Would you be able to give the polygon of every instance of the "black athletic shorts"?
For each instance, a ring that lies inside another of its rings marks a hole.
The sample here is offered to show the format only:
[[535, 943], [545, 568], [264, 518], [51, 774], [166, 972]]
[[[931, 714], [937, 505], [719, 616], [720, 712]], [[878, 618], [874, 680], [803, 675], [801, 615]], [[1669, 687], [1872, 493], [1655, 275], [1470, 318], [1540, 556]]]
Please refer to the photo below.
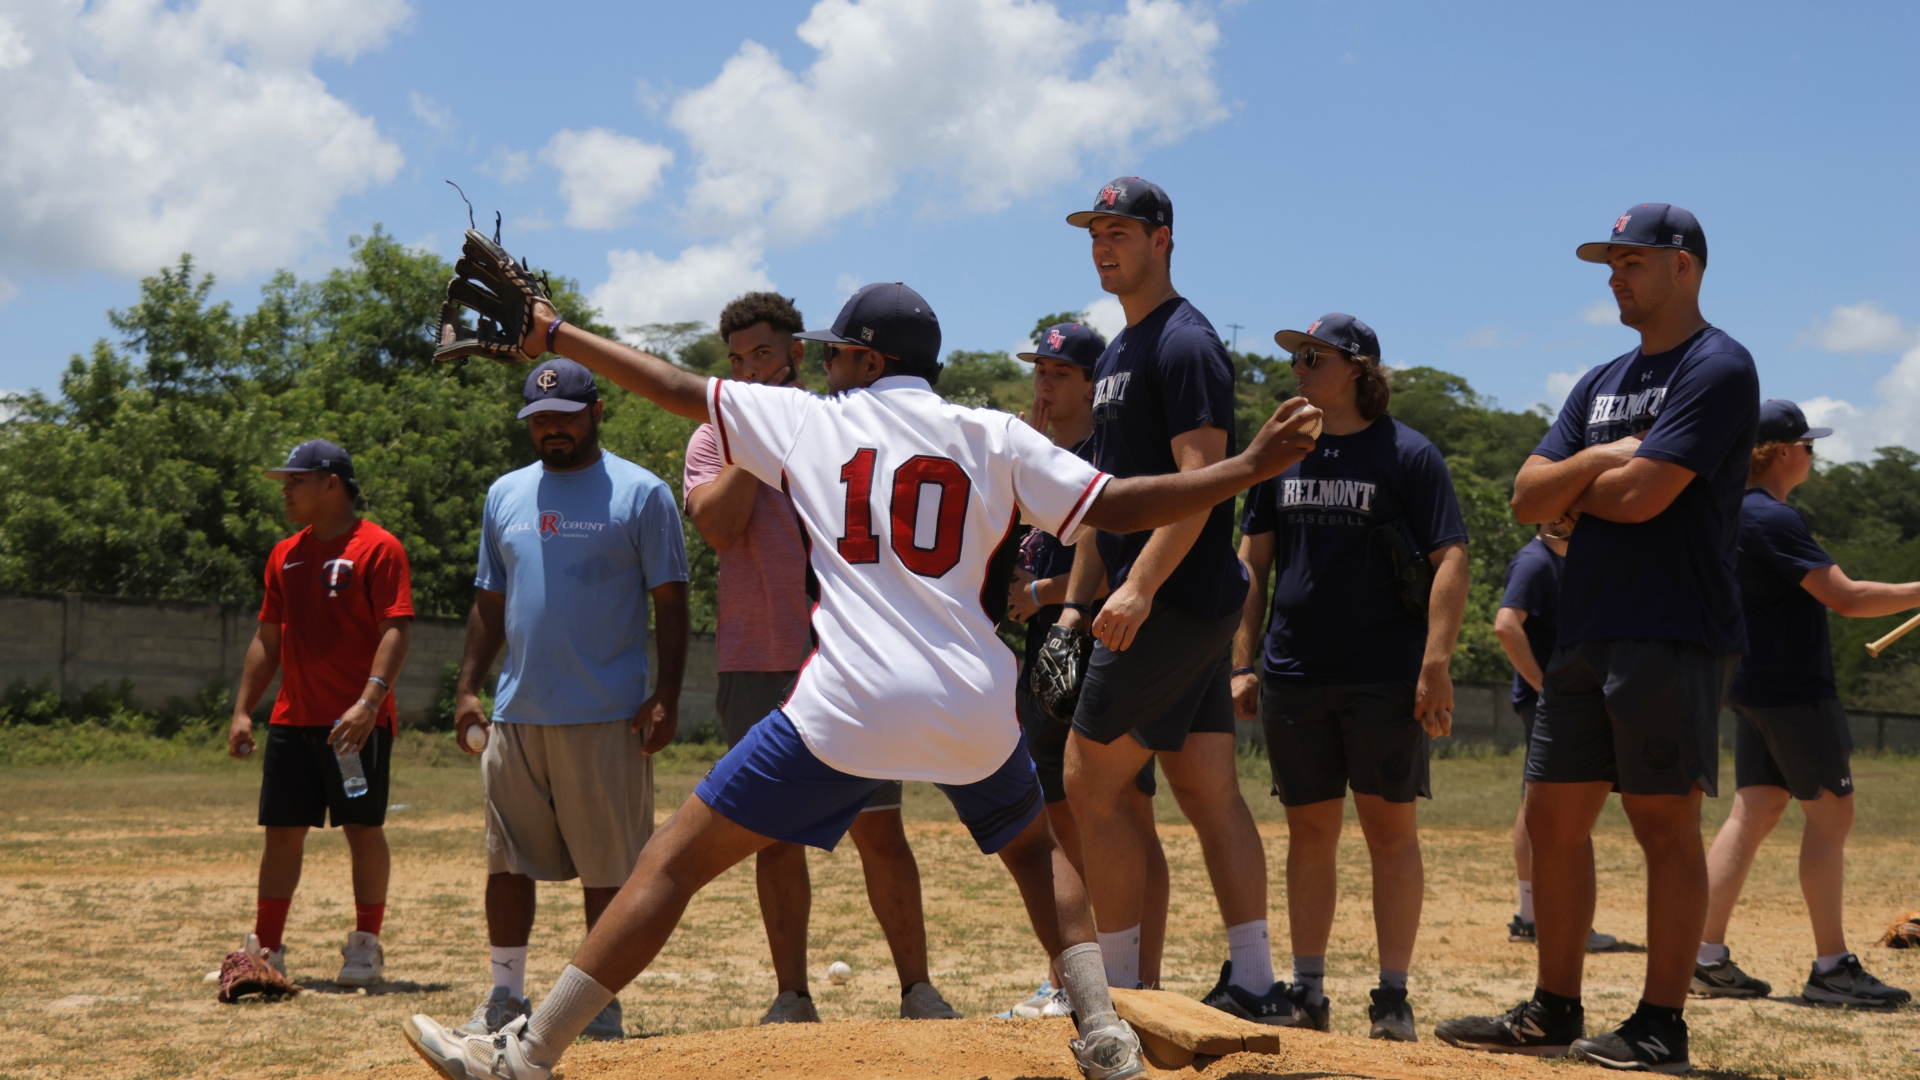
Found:
[[1839, 796], [1851, 795], [1854, 789], [1850, 771], [1850, 756], [1854, 745], [1845, 711], [1836, 699], [1828, 699], [1817, 702], [1774, 707], [1732, 705], [1736, 716], [1735, 764], [1736, 788], [1761, 785], [1785, 788], [1797, 800], [1816, 801], [1824, 790]]
[[1529, 743], [1525, 775], [1529, 782], [1564, 783], [1607, 781], [1625, 795], [1686, 795], [1697, 784], [1709, 796], [1717, 796], [1719, 736], [1718, 720], [1740, 657], [1714, 655], [1695, 642], [1660, 639], [1590, 640], [1555, 649], [1545, 674], [1543, 700]]
[[267, 827], [316, 827], [345, 825], [382, 826], [388, 806], [392, 734], [378, 726], [359, 753], [369, 786], [363, 795], [350, 799], [345, 795], [336, 755], [326, 741], [331, 728], [270, 724], [265, 741], [258, 824]]
[[1390, 802], [1409, 803], [1419, 796], [1430, 798], [1430, 739], [1414, 716], [1415, 684], [1408, 682], [1339, 685], [1303, 684], [1293, 679], [1263, 677], [1262, 712], [1272, 776], [1272, 792], [1285, 806], [1301, 806], [1345, 797], [1349, 784], [1355, 793], [1377, 796]]
[[1169, 604], [1158, 601], [1126, 651], [1118, 653], [1096, 643], [1071, 726], [1085, 737], [1105, 746], [1127, 733], [1145, 748], [1159, 752], [1180, 752], [1189, 733], [1235, 733], [1230, 681], [1230, 647], [1242, 615], [1237, 611], [1211, 622], [1194, 617]]
[[1539, 700], [1537, 696], [1533, 707], [1527, 708], [1514, 704], [1513, 709], [1522, 726], [1523, 735], [1520, 746], [1523, 756], [1522, 793], [1524, 797], [1526, 783], [1524, 763], [1525, 752], [1531, 741], [1534, 722], [1538, 712]]
[[[1029, 751], [1034, 762], [1046, 803], [1050, 805], [1064, 801], [1064, 752], [1072, 725], [1054, 719], [1040, 708], [1031, 691], [1029, 669], [1023, 666], [1016, 692], [1016, 708], [1020, 722], [1027, 735]], [[1149, 759], [1136, 776], [1136, 788], [1151, 799], [1157, 793], [1157, 780], [1154, 759]]]

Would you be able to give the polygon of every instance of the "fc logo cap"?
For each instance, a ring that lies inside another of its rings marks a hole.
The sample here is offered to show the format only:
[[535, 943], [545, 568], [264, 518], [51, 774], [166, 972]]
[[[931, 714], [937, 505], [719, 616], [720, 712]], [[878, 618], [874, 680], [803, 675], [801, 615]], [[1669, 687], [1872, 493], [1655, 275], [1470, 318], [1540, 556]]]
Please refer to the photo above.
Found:
[[548, 411], [576, 412], [586, 408], [600, 398], [591, 372], [577, 362], [563, 358], [556, 358], [539, 365], [528, 375], [522, 394], [527, 404], [517, 415], [523, 419], [537, 412]]
[[1577, 257], [1585, 261], [1604, 264], [1608, 262], [1611, 249], [1616, 246], [1685, 250], [1697, 257], [1703, 269], [1708, 259], [1707, 243], [1702, 228], [1692, 212], [1666, 203], [1643, 203], [1630, 208], [1614, 220], [1609, 240], [1581, 244], [1576, 250]]

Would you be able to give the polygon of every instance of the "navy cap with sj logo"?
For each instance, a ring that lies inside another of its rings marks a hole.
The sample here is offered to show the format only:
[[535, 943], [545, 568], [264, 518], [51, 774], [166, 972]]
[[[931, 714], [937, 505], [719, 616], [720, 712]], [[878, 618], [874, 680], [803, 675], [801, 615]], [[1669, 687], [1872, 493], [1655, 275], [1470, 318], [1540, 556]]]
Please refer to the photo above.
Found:
[[1105, 185], [1096, 196], [1092, 209], [1068, 214], [1066, 222], [1076, 228], [1088, 227], [1094, 219], [1103, 216], [1115, 216], [1144, 222], [1150, 230], [1174, 224], [1171, 200], [1159, 186], [1136, 176], [1116, 178]]
[[1064, 322], [1052, 325], [1041, 336], [1034, 351], [1017, 353], [1017, 359], [1032, 362], [1042, 359], [1063, 360], [1091, 370], [1107, 347], [1107, 342], [1098, 332], [1077, 322]]
[[1610, 240], [1581, 244], [1576, 250], [1577, 257], [1585, 261], [1604, 264], [1609, 261], [1610, 249], [1617, 246], [1685, 250], [1694, 255], [1704, 268], [1708, 258], [1707, 244], [1702, 227], [1692, 213], [1682, 208], [1662, 203], [1643, 203], [1630, 208], [1615, 220]]
[[516, 415], [522, 419], [542, 411], [576, 412], [586, 408], [600, 398], [591, 372], [577, 362], [563, 358], [556, 358], [538, 365], [528, 376], [523, 389], [526, 406]]
[[929, 304], [914, 290], [899, 282], [870, 284], [855, 292], [846, 302], [829, 329], [806, 331], [794, 336], [799, 339], [871, 349], [893, 359], [930, 365], [937, 363], [941, 341], [939, 323]]
[[1803, 412], [1795, 402], [1783, 399], [1768, 399], [1761, 404], [1757, 433], [1757, 442], [1762, 444], [1770, 442], [1788, 442], [1800, 439], [1816, 439], [1830, 436], [1834, 429], [1810, 427]]
[[1379, 360], [1381, 355], [1378, 337], [1371, 327], [1354, 316], [1338, 313], [1332, 313], [1323, 316], [1310, 325], [1306, 331], [1283, 330], [1275, 334], [1275, 341], [1289, 356], [1298, 353], [1302, 347], [1311, 344], [1324, 345], [1351, 356], [1369, 356]]

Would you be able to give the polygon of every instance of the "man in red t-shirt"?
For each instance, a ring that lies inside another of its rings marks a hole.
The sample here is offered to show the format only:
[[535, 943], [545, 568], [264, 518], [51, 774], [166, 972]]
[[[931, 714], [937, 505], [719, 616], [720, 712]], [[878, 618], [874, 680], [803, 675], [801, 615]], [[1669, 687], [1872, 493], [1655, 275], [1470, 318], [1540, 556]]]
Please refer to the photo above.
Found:
[[[301, 873], [306, 832], [327, 823], [344, 828], [350, 852], [357, 924], [341, 951], [345, 960], [335, 982], [352, 986], [374, 985], [382, 979], [383, 954], [379, 939], [391, 864], [383, 831], [396, 715], [390, 693], [406, 658], [412, 616], [409, 563], [395, 536], [353, 512], [359, 489], [348, 453], [330, 441], [312, 440], [295, 447], [284, 465], [264, 474], [282, 481], [287, 518], [308, 527], [274, 547], [265, 570], [265, 596], [255, 637], [248, 648], [228, 738], [230, 756], [243, 758], [256, 748], [251, 713], [278, 670], [282, 676], [267, 735], [258, 822], [267, 831], [259, 875], [256, 926], [241, 947], [285, 975], [284, 925]], [[365, 781], [351, 793], [342, 777], [354, 769], [347, 752], [356, 753]]]

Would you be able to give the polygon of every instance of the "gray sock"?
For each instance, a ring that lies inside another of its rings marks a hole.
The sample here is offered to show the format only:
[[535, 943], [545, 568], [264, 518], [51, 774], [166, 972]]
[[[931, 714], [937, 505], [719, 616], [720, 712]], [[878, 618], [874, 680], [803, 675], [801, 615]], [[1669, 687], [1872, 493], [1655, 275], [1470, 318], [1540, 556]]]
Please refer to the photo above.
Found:
[[1318, 1004], [1325, 999], [1324, 986], [1325, 956], [1301, 956], [1295, 955], [1293, 963], [1294, 981], [1306, 987], [1314, 1004]]
[[552, 1067], [616, 994], [570, 963], [528, 1022], [525, 1032], [525, 1049], [530, 1060], [544, 1067]]
[[1395, 989], [1403, 991], [1407, 990], [1409, 975], [1408, 971], [1396, 971], [1383, 967], [1379, 968], [1380, 976], [1380, 986], [1384, 988]]
[[1104, 1026], [1117, 1018], [1108, 988], [1106, 971], [1100, 945], [1090, 942], [1067, 948], [1053, 960], [1078, 1019], [1078, 1031], [1083, 1034], [1092, 1028]]

